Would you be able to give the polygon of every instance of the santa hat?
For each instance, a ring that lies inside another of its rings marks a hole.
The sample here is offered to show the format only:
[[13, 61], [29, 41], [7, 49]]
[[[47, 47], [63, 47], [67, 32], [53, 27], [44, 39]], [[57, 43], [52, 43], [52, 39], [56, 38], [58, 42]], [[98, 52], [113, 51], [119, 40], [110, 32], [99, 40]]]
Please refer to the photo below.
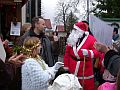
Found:
[[88, 25], [83, 22], [78, 22], [74, 24], [74, 29], [79, 30], [86, 32], [88, 31]]

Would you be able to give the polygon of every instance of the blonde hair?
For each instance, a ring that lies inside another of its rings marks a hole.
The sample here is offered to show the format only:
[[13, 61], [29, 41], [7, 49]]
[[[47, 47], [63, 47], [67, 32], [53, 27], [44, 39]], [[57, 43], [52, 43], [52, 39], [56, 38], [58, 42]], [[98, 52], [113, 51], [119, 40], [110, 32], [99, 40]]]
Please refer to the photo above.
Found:
[[31, 28], [31, 23], [26, 23], [22, 25], [21, 32], [21, 36], [29, 29]]
[[27, 38], [26, 38], [23, 44], [23, 46], [22, 53], [23, 53], [29, 57], [34, 58], [36, 58], [38, 54], [39, 53], [35, 53], [37, 52], [37, 47], [39, 47], [41, 42], [40, 42], [39, 38], [35, 37], [29, 37]]

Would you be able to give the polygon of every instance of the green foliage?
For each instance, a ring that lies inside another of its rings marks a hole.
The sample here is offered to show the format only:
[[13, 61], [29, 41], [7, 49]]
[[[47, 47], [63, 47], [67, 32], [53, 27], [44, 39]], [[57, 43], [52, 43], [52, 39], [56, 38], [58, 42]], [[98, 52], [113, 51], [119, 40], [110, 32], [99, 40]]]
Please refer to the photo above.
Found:
[[66, 27], [67, 32], [68, 32], [72, 31], [73, 27], [73, 25], [77, 22], [79, 18], [78, 18], [71, 12], [67, 18], [67, 22]]
[[58, 0], [56, 11], [56, 15], [54, 19], [54, 20], [56, 24], [60, 24], [63, 23], [64, 25], [64, 30], [66, 31], [67, 31], [66, 28], [67, 30], [67, 26], [66, 23], [68, 15], [70, 12], [71, 11], [74, 13], [78, 11], [77, 7], [80, 1], [81, 0]]
[[19, 54], [20, 54], [21, 50], [22, 52], [22, 47], [17, 45], [14, 45], [13, 48], [13, 52]]
[[98, 3], [95, 10], [92, 11], [96, 14], [94, 15], [105, 18], [120, 18], [120, 0], [96, 0]]

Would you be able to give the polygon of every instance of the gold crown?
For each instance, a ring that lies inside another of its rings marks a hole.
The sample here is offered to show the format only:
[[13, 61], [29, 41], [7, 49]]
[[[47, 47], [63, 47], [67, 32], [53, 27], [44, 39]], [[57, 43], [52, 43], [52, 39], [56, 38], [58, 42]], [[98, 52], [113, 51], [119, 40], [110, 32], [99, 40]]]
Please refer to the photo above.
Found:
[[24, 46], [22, 47], [24, 51], [29, 52], [33, 51], [32, 50], [40, 45], [40, 42], [38, 42], [38, 43], [33, 45], [33, 47], [29, 49]]

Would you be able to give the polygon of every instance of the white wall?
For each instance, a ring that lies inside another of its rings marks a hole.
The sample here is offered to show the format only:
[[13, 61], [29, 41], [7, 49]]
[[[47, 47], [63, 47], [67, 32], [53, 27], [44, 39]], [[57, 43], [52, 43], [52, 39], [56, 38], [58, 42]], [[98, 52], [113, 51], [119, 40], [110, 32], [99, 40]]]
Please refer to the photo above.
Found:
[[[120, 23], [120, 22], [106, 22], [109, 24], [115, 23], [119, 24], [120, 27]], [[119, 36], [120, 34], [120, 28], [118, 30]]]
[[26, 3], [22, 8], [22, 16], [21, 14], [22, 18], [22, 26], [26, 21]]

